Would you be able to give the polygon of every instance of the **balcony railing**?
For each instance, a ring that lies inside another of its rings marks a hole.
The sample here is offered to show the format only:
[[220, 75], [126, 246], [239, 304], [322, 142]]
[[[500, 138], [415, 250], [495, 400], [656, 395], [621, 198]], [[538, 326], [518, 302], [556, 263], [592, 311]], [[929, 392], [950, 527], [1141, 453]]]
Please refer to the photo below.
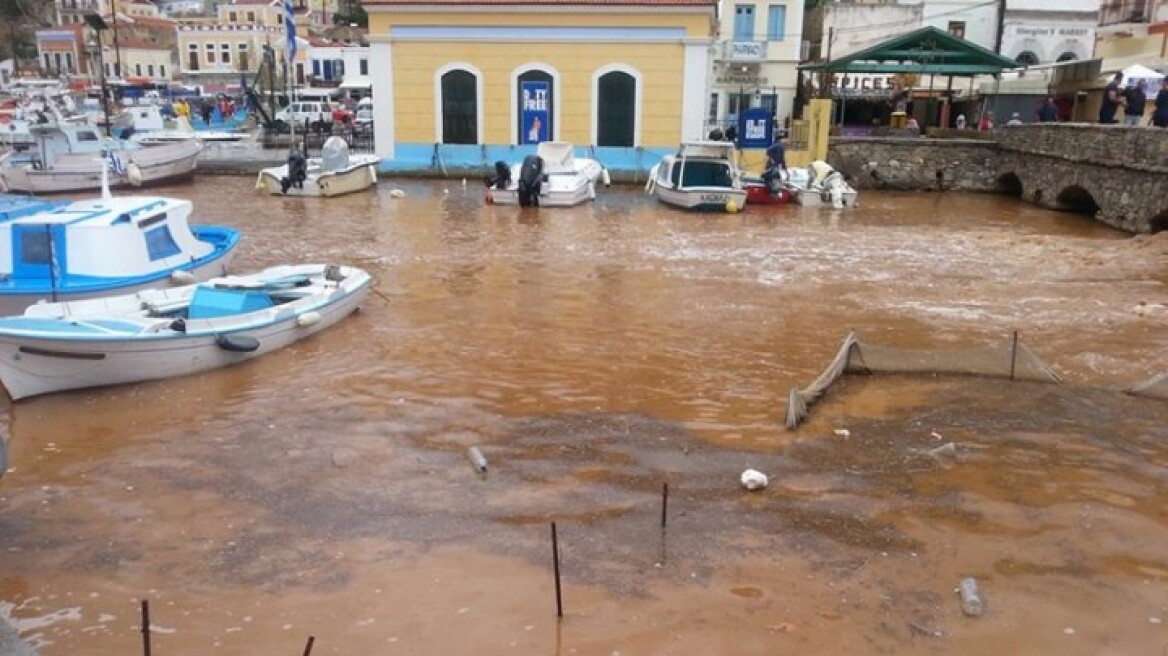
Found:
[[765, 41], [729, 41], [724, 43], [723, 54], [723, 59], [727, 61], [738, 62], [756, 62], [765, 60], [767, 52], [767, 45]]

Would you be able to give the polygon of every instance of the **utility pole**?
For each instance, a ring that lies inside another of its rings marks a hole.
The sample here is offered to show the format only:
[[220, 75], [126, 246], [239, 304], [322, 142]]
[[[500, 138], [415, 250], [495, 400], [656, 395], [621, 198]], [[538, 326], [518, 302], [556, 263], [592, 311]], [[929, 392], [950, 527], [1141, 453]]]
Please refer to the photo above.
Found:
[[994, 52], [1000, 55], [1002, 47], [1006, 9], [1007, 9], [1007, 0], [999, 0], [997, 10], [997, 19], [995, 45]]
[[115, 77], [122, 80], [122, 65], [120, 57], [120, 51], [117, 27], [118, 23], [117, 14], [116, 0], [110, 0], [111, 6], [111, 18], [115, 55]]

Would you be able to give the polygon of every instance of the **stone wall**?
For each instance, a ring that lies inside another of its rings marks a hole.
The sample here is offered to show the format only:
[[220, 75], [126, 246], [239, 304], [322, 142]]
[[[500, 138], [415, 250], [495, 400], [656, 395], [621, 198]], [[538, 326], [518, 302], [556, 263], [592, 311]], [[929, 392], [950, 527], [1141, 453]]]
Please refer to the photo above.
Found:
[[1070, 162], [1090, 163], [1097, 166], [1126, 168], [1135, 171], [1168, 174], [1168, 130], [1148, 127], [1134, 128], [1117, 125], [1059, 123], [1055, 124], [1033, 124], [1005, 127], [997, 132], [999, 146], [1003, 151], [1051, 157]]
[[939, 139], [880, 137], [831, 139], [827, 162], [842, 172], [857, 189], [992, 191], [1011, 193], [1027, 201], [1053, 209], [1087, 212], [1104, 223], [1129, 232], [1144, 233], [1168, 230], [1168, 130], [1157, 128], [1058, 123], [1009, 126], [993, 132], [994, 139]]
[[941, 139], [880, 137], [862, 138], [832, 138], [829, 148], [828, 162], [847, 177], [856, 188], [875, 188], [905, 190], [925, 190], [992, 191], [998, 190], [998, 144], [992, 141], [967, 139]]

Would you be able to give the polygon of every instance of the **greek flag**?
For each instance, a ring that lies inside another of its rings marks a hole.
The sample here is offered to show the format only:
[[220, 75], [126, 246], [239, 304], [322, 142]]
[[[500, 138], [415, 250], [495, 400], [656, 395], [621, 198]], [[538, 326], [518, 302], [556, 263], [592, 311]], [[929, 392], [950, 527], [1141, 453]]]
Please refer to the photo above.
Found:
[[111, 173], [121, 176], [126, 174], [126, 169], [123, 160], [115, 153], [111, 151], [108, 155], [108, 166]]
[[287, 47], [287, 59], [290, 69], [295, 58], [297, 52], [296, 39], [296, 30], [295, 19], [292, 0], [284, 0], [283, 4], [284, 12], [284, 21], [286, 29]]

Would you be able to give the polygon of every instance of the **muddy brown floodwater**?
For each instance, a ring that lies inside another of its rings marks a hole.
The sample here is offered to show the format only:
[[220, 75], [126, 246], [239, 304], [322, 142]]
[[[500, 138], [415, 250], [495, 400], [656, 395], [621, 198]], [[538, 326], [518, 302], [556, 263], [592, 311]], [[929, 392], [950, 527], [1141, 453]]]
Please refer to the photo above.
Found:
[[[246, 231], [236, 270], [300, 261], [344, 262], [371, 269], [377, 286], [359, 313], [331, 331], [245, 365], [180, 379], [52, 396], [1, 406], [12, 469], [0, 482], [0, 609], [45, 656], [140, 654], [139, 599], [150, 600], [156, 654], [296, 654], [315, 635], [314, 654], [1155, 654], [1168, 647], [1168, 403], [1118, 392], [1168, 369], [1168, 235], [1132, 238], [1078, 215], [1053, 213], [996, 196], [864, 192], [859, 210], [752, 208], [736, 216], [687, 214], [656, 205], [635, 186], [603, 190], [596, 204], [564, 211], [485, 206], [479, 183], [386, 180], [376, 192], [323, 202], [259, 197], [248, 178], [207, 178], [162, 192], [194, 198], [199, 222], [232, 224]], [[850, 329], [876, 344], [944, 349], [1002, 343], [1014, 331], [1065, 379], [1061, 385], [943, 376], [846, 376], [795, 432], [782, 429], [787, 392], [814, 379]], [[986, 603], [982, 617], [964, 617], [954, 591], [962, 576], [977, 577]], [[549, 523], [557, 521], [562, 556], [564, 619], [556, 621]], [[737, 481], [748, 466], [770, 475], [769, 489], [748, 494]], [[476, 444], [491, 462], [487, 477], [477, 476], [465, 452]], [[954, 441], [957, 458], [933, 459], [922, 452]], [[661, 490], [669, 482], [668, 528], [660, 528]]]

